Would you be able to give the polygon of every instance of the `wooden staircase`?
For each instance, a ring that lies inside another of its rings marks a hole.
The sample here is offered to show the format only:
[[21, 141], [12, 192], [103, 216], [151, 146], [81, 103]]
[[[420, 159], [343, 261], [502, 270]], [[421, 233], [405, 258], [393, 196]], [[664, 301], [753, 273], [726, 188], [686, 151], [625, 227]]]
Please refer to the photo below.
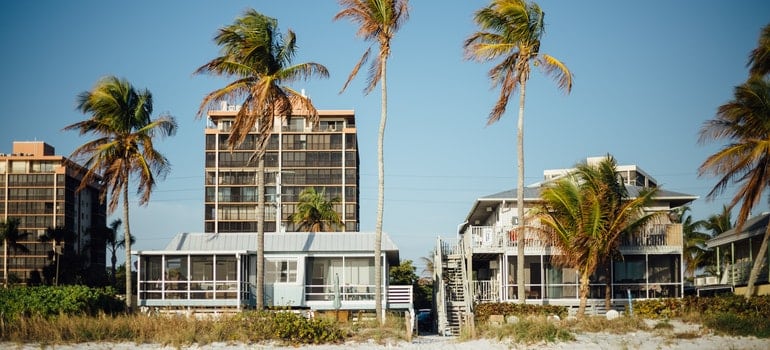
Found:
[[434, 271], [437, 275], [433, 278], [437, 283], [436, 301], [438, 321], [438, 333], [446, 336], [455, 336], [459, 335], [464, 316], [470, 314], [468, 283], [466, 275], [466, 267], [461, 245], [452, 245], [439, 239], [434, 259]]

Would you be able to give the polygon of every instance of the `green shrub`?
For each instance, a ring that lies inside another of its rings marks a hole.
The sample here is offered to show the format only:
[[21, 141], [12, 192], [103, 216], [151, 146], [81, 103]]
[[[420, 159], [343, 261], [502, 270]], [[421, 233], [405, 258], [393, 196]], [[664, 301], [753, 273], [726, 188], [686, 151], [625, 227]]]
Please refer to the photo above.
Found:
[[5, 289], [0, 289], [0, 314], [4, 320], [12, 320], [22, 316], [39, 316], [48, 317], [62, 314], [73, 315], [79, 314], [94, 315], [101, 312], [112, 313], [122, 310], [122, 304], [115, 296], [115, 291], [111, 288], [92, 288], [85, 286], [70, 285], [66, 286], [49, 286], [17, 287]]
[[482, 303], [476, 305], [474, 310], [475, 320], [479, 322], [487, 321], [490, 315], [502, 315], [505, 317], [513, 315], [518, 316], [543, 316], [556, 315], [563, 319], [568, 315], [568, 311], [565, 306], [547, 305], [538, 305], [507, 303]]
[[728, 294], [711, 297], [700, 297], [690, 296], [682, 298], [638, 300], [633, 302], [633, 308], [635, 316], [652, 319], [661, 318], [667, 319], [672, 318], [693, 317], [690, 315], [699, 315], [700, 319], [706, 326], [719, 332], [731, 335], [751, 335], [759, 337], [770, 337], [770, 321], [767, 317], [770, 313], [770, 296], [757, 296], [747, 299], [740, 295]]
[[340, 341], [343, 338], [342, 333], [338, 327], [333, 322], [328, 319], [320, 318], [309, 319], [292, 312], [279, 312], [274, 314], [273, 319], [275, 333], [278, 338], [293, 343], [310, 343], [315, 344]]
[[683, 299], [673, 298], [665, 298], [663, 299], [655, 299], [637, 300], [633, 301], [633, 310], [634, 316], [645, 318], [654, 319], [662, 318], [667, 319], [677, 317], [681, 317], [684, 313], [686, 309], [686, 304]]
[[704, 317], [704, 325], [718, 332], [730, 335], [745, 336], [754, 336], [762, 338], [766, 338], [770, 337], [770, 321], [765, 317], [748, 316], [743, 314], [739, 314], [732, 312], [717, 312]]

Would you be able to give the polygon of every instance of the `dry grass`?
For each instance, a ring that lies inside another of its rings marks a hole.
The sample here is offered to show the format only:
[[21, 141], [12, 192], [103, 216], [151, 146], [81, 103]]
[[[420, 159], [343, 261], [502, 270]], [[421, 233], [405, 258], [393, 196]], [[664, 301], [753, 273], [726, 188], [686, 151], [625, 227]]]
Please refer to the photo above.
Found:
[[479, 325], [477, 329], [479, 336], [485, 338], [494, 338], [500, 340], [509, 339], [516, 343], [533, 344], [543, 342], [550, 343], [548, 342], [567, 341], [576, 339], [569, 331], [561, 326], [558, 322], [549, 320], [545, 317], [541, 316], [535, 317], [527, 317], [515, 323], [497, 325], [486, 323]]
[[359, 315], [359, 321], [349, 323], [346, 329], [345, 329], [350, 336], [350, 340], [362, 342], [371, 340], [379, 344], [383, 344], [389, 340], [402, 340], [406, 339], [406, 330], [404, 318], [399, 314], [394, 314], [388, 313], [384, 324], [381, 326], [375, 318], [371, 317], [365, 319]]
[[613, 320], [609, 320], [605, 317], [601, 316], [588, 316], [576, 319], [572, 319], [563, 321], [563, 326], [572, 331], [579, 332], [590, 332], [594, 333], [599, 332], [606, 332], [616, 334], [622, 334], [637, 331], [646, 331], [650, 329], [646, 324], [643, 319], [632, 317], [620, 317]]
[[199, 318], [180, 315], [132, 315], [110, 316], [102, 315], [97, 317], [60, 315], [56, 317], [25, 317], [12, 322], [5, 322], [0, 325], [0, 341], [20, 343], [35, 343], [50, 345], [92, 342], [116, 342], [151, 343], [178, 347], [186, 345], [197, 344], [203, 345], [215, 342], [236, 342], [248, 344], [264, 342], [276, 342], [286, 344], [295, 344], [337, 342], [342, 341], [346, 333], [331, 322], [295, 322], [300, 316], [288, 317], [279, 313], [261, 312], [246, 312], [232, 315], [223, 315]]
[[91, 342], [118, 342], [151, 343], [176, 346], [196, 343], [206, 344], [216, 341], [238, 340], [247, 342], [250, 337], [241, 327], [233, 327], [231, 316], [218, 319], [198, 319], [179, 316], [160, 316], [150, 317], [138, 315], [113, 317], [107, 316], [92, 317], [63, 315], [53, 318], [34, 317], [21, 319], [13, 324], [6, 324], [1, 334], [2, 340], [20, 343], [33, 342], [44, 344], [61, 344]]

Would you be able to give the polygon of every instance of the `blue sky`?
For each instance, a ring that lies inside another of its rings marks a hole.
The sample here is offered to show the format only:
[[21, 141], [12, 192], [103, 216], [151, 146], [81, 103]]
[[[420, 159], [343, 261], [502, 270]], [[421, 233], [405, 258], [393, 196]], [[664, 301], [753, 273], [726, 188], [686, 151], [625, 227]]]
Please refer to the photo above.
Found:
[[[4, 48], [0, 70], [0, 103], [4, 127], [0, 128], [0, 152], [11, 152], [11, 141], [42, 140], [56, 147], [57, 154], [67, 155], [86, 139], [61, 128], [88, 117], [75, 111], [75, 97], [106, 75], [117, 75], [153, 92], [156, 113], [167, 112], [177, 117], [180, 127], [177, 135], [156, 145], [173, 163], [172, 173], [156, 188], [148, 207], [132, 208], [132, 231], [137, 237], [136, 249], [160, 249], [178, 232], [203, 230], [203, 121], [194, 118], [203, 95], [225, 84], [226, 80], [191, 73], [219, 53], [212, 39], [217, 29], [230, 23], [248, 7], [278, 19], [282, 33], [291, 28], [297, 34], [299, 49], [295, 62], [318, 62], [328, 67], [330, 79], [296, 83], [293, 87], [305, 89], [319, 109], [355, 109], [361, 155], [361, 231], [374, 231], [377, 193], [376, 139], [380, 108], [379, 91], [363, 96], [364, 79], [357, 79], [344, 94], [337, 94], [349, 72], [369, 44], [355, 37], [356, 26], [346, 21], [332, 21], [340, 6], [333, 0], [275, 1], [93, 1], [3, 1], [0, 5], [0, 46]], [[576, 77], [571, 95], [561, 94], [550, 79], [535, 71], [528, 86], [525, 116], [525, 183], [540, 181], [544, 169], [569, 167], [589, 156], [613, 154], [621, 164], [637, 164], [656, 178], [664, 188], [701, 197], [691, 206], [698, 220], [716, 212], [733, 194], [732, 190], [710, 202], [704, 199], [716, 180], [697, 177], [697, 167], [721, 145], [698, 145], [697, 133], [704, 121], [713, 117], [717, 107], [731, 98], [733, 87], [745, 80], [748, 51], [755, 47], [761, 26], [770, 22], [770, 3], [764, 0], [730, 1], [543, 1], [538, 2], [546, 14], [546, 32], [540, 50], [561, 59]], [[476, 198], [516, 187], [516, 98], [510, 102], [507, 113], [499, 123], [486, 127], [486, 118], [498, 96], [485, 75], [491, 65], [463, 60], [462, 43], [476, 28], [471, 14], [489, 2], [481, 0], [436, 2], [412, 0], [410, 18], [393, 41], [388, 73], [389, 115], [385, 143], [386, 180], [384, 228], [400, 248], [402, 258], [417, 260], [430, 252], [438, 235], [452, 236]], [[768, 210], [764, 202], [754, 212]]]

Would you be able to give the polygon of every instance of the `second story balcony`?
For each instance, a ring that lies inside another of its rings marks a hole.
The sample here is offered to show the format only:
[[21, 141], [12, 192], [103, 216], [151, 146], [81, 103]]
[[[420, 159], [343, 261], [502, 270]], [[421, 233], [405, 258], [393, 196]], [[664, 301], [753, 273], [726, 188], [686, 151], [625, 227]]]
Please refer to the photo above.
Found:
[[[633, 235], [621, 237], [620, 242], [620, 250], [629, 252], [657, 250], [661, 249], [681, 251], [683, 243], [681, 224], [651, 224], [639, 232]], [[465, 233], [471, 235], [471, 242], [474, 252], [502, 252], [509, 249], [518, 247], [518, 238], [513, 226], [469, 226]], [[542, 250], [550, 246], [547, 242], [543, 241], [537, 232], [537, 228], [531, 228], [525, 235], [524, 243], [526, 249]]]

